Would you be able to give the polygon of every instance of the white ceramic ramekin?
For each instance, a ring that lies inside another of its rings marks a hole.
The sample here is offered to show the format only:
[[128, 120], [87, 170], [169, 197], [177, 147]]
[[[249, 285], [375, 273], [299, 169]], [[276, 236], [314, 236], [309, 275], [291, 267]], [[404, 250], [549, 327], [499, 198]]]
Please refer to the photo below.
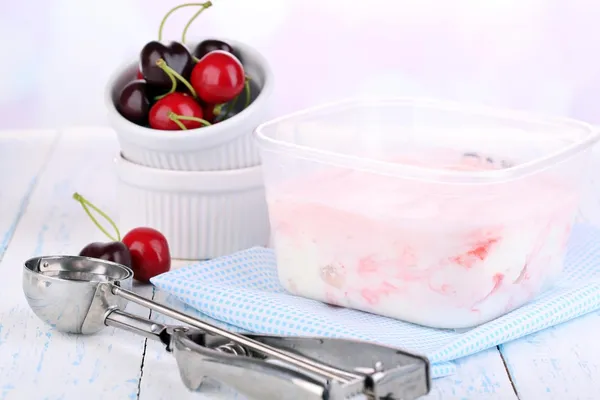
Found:
[[238, 52], [244, 63], [245, 72], [261, 87], [261, 92], [250, 106], [232, 118], [208, 127], [184, 131], [160, 131], [136, 125], [120, 115], [115, 105], [121, 89], [136, 76], [138, 67], [137, 61], [131, 62], [117, 69], [109, 80], [105, 92], [105, 101], [110, 124], [117, 134], [122, 152], [127, 158], [137, 164], [160, 169], [196, 171], [205, 171], [235, 169], [251, 167], [260, 164], [260, 158], [253, 137], [253, 130], [268, 118], [273, 88], [273, 74], [265, 58], [253, 48], [237, 41], [227, 40]]
[[172, 259], [203, 260], [225, 255], [254, 246], [267, 246], [269, 242], [269, 223], [262, 176], [261, 166], [223, 171], [174, 171], [151, 168], [135, 164], [120, 155], [115, 160], [119, 184], [118, 186], [119, 224], [124, 233], [135, 227], [148, 226], [156, 229], [163, 233], [169, 242]]

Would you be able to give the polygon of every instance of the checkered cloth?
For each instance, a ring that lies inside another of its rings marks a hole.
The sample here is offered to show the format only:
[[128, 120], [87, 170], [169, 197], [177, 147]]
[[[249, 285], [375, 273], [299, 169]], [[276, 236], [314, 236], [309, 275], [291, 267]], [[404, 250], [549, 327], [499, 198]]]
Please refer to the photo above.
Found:
[[439, 377], [452, 374], [455, 370], [452, 361], [567, 321], [600, 308], [600, 231], [585, 225], [579, 225], [574, 228], [567, 252], [565, 270], [559, 284], [541, 295], [534, 301], [500, 318], [466, 331], [434, 329], [350, 309], [330, 307], [320, 302], [288, 294], [281, 286], [277, 276], [274, 250], [263, 248], [253, 248], [213, 260], [198, 263], [154, 277], [151, 281], [158, 288], [169, 293], [177, 300], [184, 303], [188, 312], [234, 331], [267, 334], [342, 337], [373, 341], [414, 351], [428, 356], [432, 364], [432, 376]]

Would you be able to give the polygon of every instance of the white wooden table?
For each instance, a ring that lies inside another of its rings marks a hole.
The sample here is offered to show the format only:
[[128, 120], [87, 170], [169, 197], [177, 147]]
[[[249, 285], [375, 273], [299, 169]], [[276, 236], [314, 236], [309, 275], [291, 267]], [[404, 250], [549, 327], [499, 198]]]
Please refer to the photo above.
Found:
[[[175, 363], [160, 345], [125, 332], [108, 328], [96, 335], [85, 337], [62, 334], [41, 323], [28, 308], [21, 288], [21, 268], [25, 259], [38, 255], [77, 253], [87, 243], [105, 239], [70, 195], [77, 190], [115, 217], [115, 175], [112, 161], [118, 150], [117, 140], [109, 129], [81, 128], [58, 131], [0, 132], [0, 347], [0, 400], [50, 400], [137, 399], [148, 400], [233, 398], [234, 393], [216, 386], [200, 394], [189, 393], [180, 381]], [[558, 399], [563, 400], [598, 399], [600, 395], [600, 345], [595, 337], [600, 329], [600, 316], [594, 314], [459, 361], [457, 374], [434, 381], [434, 387], [428, 399], [472, 399], [525, 400]], [[152, 287], [137, 286], [135, 291], [153, 297]], [[149, 312], [130, 304], [128, 310], [148, 316]]]

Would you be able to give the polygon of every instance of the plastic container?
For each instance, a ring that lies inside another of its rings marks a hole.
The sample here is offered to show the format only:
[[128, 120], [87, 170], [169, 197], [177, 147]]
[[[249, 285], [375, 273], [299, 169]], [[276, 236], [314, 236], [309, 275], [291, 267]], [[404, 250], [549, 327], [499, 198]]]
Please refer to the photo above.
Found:
[[349, 100], [288, 115], [258, 126], [256, 133], [262, 157], [271, 228], [278, 264], [278, 275], [283, 286], [293, 294], [437, 328], [467, 328], [492, 320], [528, 302], [558, 280], [562, 270], [566, 244], [577, 209], [592, 144], [598, 140], [598, 134], [586, 123], [421, 99]]
[[269, 117], [273, 85], [273, 74], [265, 58], [253, 48], [237, 41], [227, 40], [236, 50], [243, 62], [246, 72], [262, 90], [255, 100], [244, 110], [234, 117], [209, 127], [180, 131], [166, 131], [156, 130], [137, 125], [127, 120], [117, 111], [115, 103], [122, 88], [136, 76], [139, 62], [133, 61], [118, 69], [109, 80], [105, 93], [105, 100], [110, 125], [116, 131], [123, 154], [134, 163], [154, 168], [174, 170], [199, 171], [225, 170], [251, 167], [260, 164], [260, 157], [252, 135], [255, 128]]
[[218, 257], [255, 246], [267, 246], [269, 239], [269, 224], [262, 177], [260, 166], [243, 169], [223, 171], [174, 171], [155, 169], [135, 164], [120, 156], [115, 159], [118, 178], [118, 200], [119, 224], [125, 232], [135, 227], [142, 226], [152, 227], [162, 232], [168, 240], [172, 258], [188, 260], [202, 260]]

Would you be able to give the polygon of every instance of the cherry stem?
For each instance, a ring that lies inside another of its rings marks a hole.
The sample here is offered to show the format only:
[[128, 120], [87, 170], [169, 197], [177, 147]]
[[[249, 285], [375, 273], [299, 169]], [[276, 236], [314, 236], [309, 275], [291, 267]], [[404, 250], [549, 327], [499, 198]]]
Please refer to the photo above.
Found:
[[214, 106], [213, 110], [213, 114], [215, 117], [219, 115], [222, 111], [224, 104], [222, 103], [223, 104], [218, 104]]
[[158, 41], [162, 41], [162, 37], [164, 26], [167, 20], [171, 14], [177, 10], [185, 7], [196, 6], [204, 7], [206, 3], [186, 3], [177, 6], [168, 11], [163, 18], [160, 24], [159, 28], [158, 37]]
[[237, 103], [238, 100], [240, 95], [238, 95], [229, 103], [226, 114], [229, 114], [234, 108]]
[[187, 127], [181, 122], [179, 120], [176, 114], [172, 112], [171, 111], [168, 115], [169, 119], [171, 119], [174, 123], [178, 125], [181, 130], [187, 130]]
[[191, 116], [187, 116], [179, 115], [171, 111], [168, 115], [169, 118], [174, 122], [183, 130], [187, 130], [187, 128], [179, 121], [186, 121], [184, 120], [199, 122], [203, 124], [205, 126], [210, 126], [211, 124], [207, 121], [201, 118]]
[[197, 95], [194, 89], [188, 81], [182, 76], [174, 70], [168, 66], [166, 62], [161, 58], [156, 61], [156, 65], [164, 71], [165, 73], [170, 74], [176, 78], [184, 84], [190, 91], [190, 92], [194, 98], [197, 98]]
[[248, 77], [246, 76], [244, 87], [245, 87], [245, 98], [246, 96], [245, 107], [243, 108], [247, 108], [250, 104], [251, 97], [249, 81], [250, 81], [250, 77]]
[[177, 83], [177, 82], [174, 76], [167, 70], [163, 69], [163, 73], [164, 71], [170, 79], [172, 83], [172, 85], [170, 91], [162, 95], [157, 96], [156, 95], [155, 100], [158, 100], [166, 96], [175, 92], [176, 91]]
[[193, 15], [184, 28], [182, 35], [182, 43], [184, 43], [185, 45], [186, 37], [189, 28], [196, 18], [206, 9], [212, 6], [212, 2], [210, 1], [206, 1], [208, 2], [203, 3], [200, 9]]
[[[77, 192], [73, 194], [73, 198], [81, 204], [83, 208], [86, 213], [94, 223], [110, 240], [115, 241], [121, 241], [121, 235], [119, 230], [117, 226], [111, 218], [105, 213], [78, 193]], [[114, 228], [117, 237], [116, 238], [109, 234], [104, 228], [91, 213], [88, 207], [92, 208], [95, 211], [108, 221], [110, 225]]]
[[[245, 82], [244, 86], [245, 90], [245, 105], [244, 109], [248, 107], [250, 103], [250, 88], [249, 83], [250, 77], [246, 76], [245, 78]], [[229, 105], [226, 114], [230, 113], [233, 109], [237, 103], [238, 100], [241, 95], [241, 94], [237, 96], [229, 103]]]

